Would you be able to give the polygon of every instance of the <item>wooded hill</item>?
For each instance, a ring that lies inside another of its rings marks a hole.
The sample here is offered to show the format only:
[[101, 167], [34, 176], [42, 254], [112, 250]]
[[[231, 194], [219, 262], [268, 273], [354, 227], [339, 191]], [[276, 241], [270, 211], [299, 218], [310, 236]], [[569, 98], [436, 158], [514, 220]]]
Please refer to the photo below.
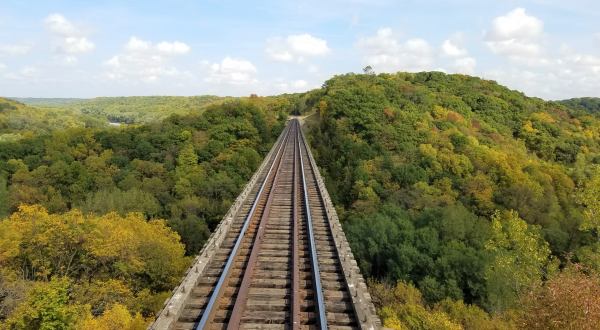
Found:
[[561, 101], [559, 102], [571, 108], [587, 111], [593, 114], [600, 115], [600, 98], [585, 97], [583, 98], [575, 98]]
[[86, 115], [106, 121], [114, 123], [131, 124], [140, 124], [163, 120], [169, 116], [175, 114], [183, 115], [191, 113], [197, 113], [203, 111], [208, 105], [233, 99], [207, 95], [205, 96], [193, 96], [189, 97], [175, 96], [143, 96], [121, 97], [101, 97], [89, 99], [28, 98], [14, 99], [18, 101], [31, 106], [46, 108], [52, 108], [65, 109], [77, 114]]
[[33, 107], [8, 99], [0, 97], [0, 141], [17, 140], [23, 137], [46, 133], [55, 130], [77, 127], [96, 127], [104, 125], [102, 121], [96, 118], [89, 116], [83, 115], [68, 109], [54, 109]]
[[[530, 98], [492, 82], [468, 76], [429, 72], [370, 75], [348, 74], [332, 78], [320, 89], [298, 94], [230, 100], [186, 100], [180, 107], [157, 101], [157, 113], [143, 113], [150, 101], [140, 99], [137, 107], [119, 103], [121, 99], [97, 100], [90, 115], [131, 112], [135, 122], [149, 122], [117, 128], [96, 127], [80, 122], [66, 128], [61, 123], [25, 134], [13, 127], [19, 138], [0, 140], [0, 219], [0, 264], [0, 321], [10, 329], [49, 327], [78, 328], [144, 328], [188, 263], [187, 256], [196, 253], [269, 149], [290, 113], [308, 115], [306, 133], [363, 274], [371, 279], [370, 288], [386, 326], [398, 329], [551, 329], [600, 327], [600, 169], [600, 120], [596, 114], [578, 106]], [[6, 100], [6, 111], [32, 111], [36, 109]], [[55, 112], [81, 118], [84, 109], [73, 110], [69, 104]], [[142, 238], [155, 237], [148, 246]]]
[[[412, 74], [348, 75], [338, 76], [326, 82], [324, 88], [306, 97], [317, 113], [309, 118], [309, 138], [329, 191], [339, 209], [346, 233], [364, 274], [385, 283], [400, 283], [399, 292], [383, 315], [388, 324], [409, 324], [420, 317], [397, 300], [423, 303], [434, 309], [430, 318], [418, 322], [435, 322], [435, 315], [458, 325], [467, 326], [464, 322], [451, 316], [452, 305], [447, 299], [473, 304], [494, 315], [508, 315], [519, 306], [538, 303], [535, 299], [523, 299], [543, 282], [558, 276], [558, 270], [574, 262], [593, 275], [596, 285], [600, 268], [599, 218], [600, 190], [600, 120], [585, 110], [526, 96], [492, 82], [472, 77], [431, 72]], [[527, 317], [552, 317], [520, 308], [524, 319], [512, 320], [511, 326], [527, 324], [527, 328], [545, 328], [527, 323]], [[600, 300], [595, 298], [595, 314], [576, 316], [598, 326], [600, 321], [598, 311]], [[418, 300], [406, 285], [414, 286], [420, 291]], [[382, 300], [389, 299], [390, 290], [380, 290]], [[419, 328], [436, 328], [431, 324]], [[564, 324], [557, 328], [570, 328]]]

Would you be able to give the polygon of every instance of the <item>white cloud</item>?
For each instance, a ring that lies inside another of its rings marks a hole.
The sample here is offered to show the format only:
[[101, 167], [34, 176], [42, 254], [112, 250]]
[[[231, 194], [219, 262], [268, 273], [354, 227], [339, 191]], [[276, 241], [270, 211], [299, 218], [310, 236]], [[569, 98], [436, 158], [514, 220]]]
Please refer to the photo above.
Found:
[[579, 96], [593, 96], [598, 95], [597, 88], [600, 84], [600, 57], [595, 55], [583, 54], [570, 50], [564, 50], [561, 55], [545, 60], [546, 65], [532, 65], [528, 63], [524, 63], [504, 69], [491, 70], [484, 73], [484, 77], [495, 79], [501, 83], [524, 92], [529, 95], [539, 96], [548, 99], [561, 99]]
[[219, 83], [236, 85], [251, 84], [256, 83], [257, 79], [255, 78], [257, 71], [256, 67], [250, 61], [243, 59], [238, 59], [227, 56], [218, 63], [209, 64], [209, 74], [205, 81], [212, 83]]
[[172, 42], [163, 41], [155, 45], [151, 42], [132, 36], [124, 46], [124, 51], [120, 54], [115, 55], [104, 63], [108, 68], [106, 75], [109, 79], [114, 79], [134, 81], [140, 81], [148, 83], [155, 82], [164, 77], [173, 77], [185, 74], [172, 64], [172, 58], [190, 52], [190, 47], [186, 44], [178, 41]]
[[291, 93], [304, 92], [310, 89], [319, 87], [318, 85], [312, 84], [307, 81], [302, 79], [296, 80], [291, 80], [291, 81], [281, 78], [277, 78], [273, 84], [273, 88], [276, 93]]
[[265, 50], [268, 56], [272, 59], [277, 61], [288, 62], [295, 61], [302, 62], [308, 57], [324, 56], [331, 51], [327, 44], [327, 41], [305, 33], [306, 34], [290, 35], [285, 38], [278, 37], [267, 40], [267, 46]]
[[327, 42], [323, 39], [317, 38], [312, 36], [308, 34], [302, 34], [298, 35], [291, 35], [287, 37], [288, 44], [293, 52], [300, 55], [309, 56], [318, 56], [327, 54], [330, 50], [327, 45]]
[[131, 36], [129, 40], [125, 46], [125, 49], [130, 52], [141, 52], [149, 50], [151, 47], [151, 43], [147, 41], [141, 40], [134, 36]]
[[15, 56], [24, 55], [28, 53], [29, 53], [32, 48], [32, 45], [28, 44], [6, 44], [4, 45], [0, 45], [0, 54], [4, 55]]
[[564, 61], [567, 65], [571, 66], [572, 70], [576, 70], [578, 69], [584, 71], [592, 72], [596, 74], [600, 74], [600, 57], [598, 56], [586, 54], [570, 54], [565, 57]]
[[600, 56], [578, 52], [559, 42], [554, 41], [555, 47], [543, 47], [542, 39], [552, 37], [544, 35], [544, 25], [541, 20], [526, 13], [525, 9], [518, 8], [502, 16], [498, 17], [492, 22], [492, 27], [485, 35], [485, 41], [492, 52], [508, 57], [512, 62], [508, 68], [497, 69], [484, 72], [484, 77], [495, 79], [501, 83], [529, 94], [549, 99], [557, 99], [588, 95], [597, 95], [597, 86], [600, 86]]
[[389, 28], [380, 28], [374, 36], [360, 38], [357, 43], [357, 47], [364, 53], [363, 61], [365, 65], [370, 65], [377, 71], [395, 71], [399, 70], [414, 71], [430, 70], [434, 68], [434, 53], [432, 48], [427, 41], [419, 38], [415, 38], [409, 39], [403, 42], [394, 36], [393, 31]]
[[449, 38], [443, 41], [440, 47], [440, 54], [442, 58], [448, 58], [452, 59], [450, 64], [451, 72], [466, 74], [474, 74], [477, 62], [475, 58], [469, 56], [469, 51], [464, 46], [463, 33], [455, 33]]
[[186, 44], [182, 42], [177, 41], [171, 42], [164, 42], [164, 41], [159, 43], [156, 47], [158, 51], [164, 54], [171, 55], [179, 55], [188, 53], [190, 51], [190, 47]]
[[486, 44], [494, 53], [507, 56], [514, 59], [537, 57], [541, 52], [541, 47], [539, 43], [539, 39], [543, 33], [543, 22], [539, 19], [526, 13], [525, 9], [521, 8], [516, 8], [505, 15], [497, 17], [493, 20], [491, 28], [485, 35]]
[[85, 37], [68, 37], [64, 39], [64, 44], [63, 49], [66, 53], [73, 54], [89, 52], [95, 48], [95, 45]]
[[441, 48], [442, 50], [442, 54], [446, 56], [453, 57], [457, 57], [464, 56], [468, 53], [466, 49], [461, 47], [457, 42], [450, 39], [446, 39], [442, 44]]
[[55, 13], [50, 15], [45, 19], [45, 23], [48, 29], [52, 32], [59, 35], [65, 36], [70, 36], [79, 34], [78, 30], [71, 22], [66, 19], [63, 15]]
[[0, 71], [1, 71], [5, 70], [7, 66], [3, 63], [0, 62]]
[[477, 63], [475, 58], [471, 57], [463, 57], [456, 59], [453, 64], [453, 68], [456, 72], [466, 74], [473, 74], [475, 71], [476, 63]]
[[70, 55], [85, 53], [89, 52], [95, 49], [95, 44], [87, 38], [87, 36], [77, 27], [60, 14], [50, 14], [44, 21], [47, 30], [53, 34], [56, 40], [56, 49], [58, 52]]
[[304, 80], [295, 80], [297, 81], [293, 81], [292, 84], [293, 87], [299, 89], [306, 88], [308, 86], [308, 82]]
[[492, 24], [492, 29], [486, 34], [489, 40], [527, 39], [535, 38], [542, 34], [543, 30], [543, 22], [539, 19], [533, 16], [527, 15], [525, 8], [517, 8], [502, 16], [496, 17]]

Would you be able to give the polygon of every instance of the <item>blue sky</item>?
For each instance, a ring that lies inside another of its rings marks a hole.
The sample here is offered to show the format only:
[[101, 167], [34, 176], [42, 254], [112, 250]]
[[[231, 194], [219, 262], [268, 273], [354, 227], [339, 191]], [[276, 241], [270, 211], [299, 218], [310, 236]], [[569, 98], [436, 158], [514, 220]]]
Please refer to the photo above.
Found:
[[246, 95], [253, 93], [264, 95], [303, 91], [319, 86], [335, 73], [358, 72], [368, 63], [377, 72], [439, 70], [451, 73], [465, 73], [491, 79], [530, 95], [550, 99], [584, 96], [600, 96], [600, 2], [596, 0], [557, 1], [553, 0], [512, 1], [506, 0], [393, 1], [389, 0], [254, 1], [180, 0], [158, 1], [29, 1], [3, 0], [0, 4], [0, 95], [21, 97], [83, 97], [129, 95]]

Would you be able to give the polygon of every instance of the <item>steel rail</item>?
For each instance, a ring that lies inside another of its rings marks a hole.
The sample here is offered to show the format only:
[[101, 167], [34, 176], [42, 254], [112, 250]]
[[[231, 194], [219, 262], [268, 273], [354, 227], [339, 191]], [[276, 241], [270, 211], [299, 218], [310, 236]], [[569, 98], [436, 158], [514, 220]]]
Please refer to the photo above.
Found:
[[246, 217], [242, 229], [230, 254], [219, 279], [206, 306], [199, 322], [195, 329], [205, 329], [214, 316], [216, 303], [224, 287], [224, 284], [229, 277], [229, 273], [244, 237], [259, 202], [262, 194], [276, 163], [279, 165], [282, 161], [283, 155], [281, 151], [284, 145], [286, 145], [292, 129], [287, 129], [286, 135], [278, 149], [273, 162], [270, 167], [263, 181], [259, 190], [256, 195], [255, 200], [250, 211]]
[[[254, 269], [257, 264], [265, 230], [268, 223], [272, 203], [275, 195], [274, 191], [276, 187], [282, 168], [281, 163], [285, 161], [284, 158], [288, 145], [288, 141], [286, 141], [281, 154], [280, 162], [276, 170], [271, 189], [268, 194], [267, 201], [263, 210], [263, 212], [259, 220], [259, 226], [252, 245], [252, 249], [245, 269], [242, 281], [239, 288], [231, 315], [227, 327], [228, 330], [236, 330], [240, 328], [241, 321], [246, 305], [254, 271]], [[293, 136], [291, 140], [296, 141], [295, 136]], [[291, 129], [292, 135], [296, 130]]]
[[[311, 268], [313, 280], [313, 285], [317, 299], [317, 306], [318, 322], [319, 329], [324, 330], [328, 329], [325, 305], [322, 285], [321, 281], [316, 249], [316, 243], [313, 230], [309, 199], [308, 196], [308, 190], [306, 182], [302, 152], [300, 152], [300, 165], [301, 171], [300, 171], [303, 187], [303, 192], [305, 200], [305, 207], [307, 226], [308, 228], [310, 252], [311, 256]], [[303, 141], [301, 129], [298, 129], [297, 133]], [[300, 139], [296, 139], [299, 146], [300, 146]], [[299, 123], [296, 119], [296, 124], [299, 128]], [[307, 147], [305, 142], [303, 146]]]
[[293, 182], [293, 211], [292, 224], [293, 228], [292, 249], [292, 276], [291, 295], [292, 295], [290, 315], [292, 330], [298, 330], [300, 327], [300, 276], [299, 253], [299, 224], [298, 207], [299, 209], [298, 200], [298, 182], [299, 178], [298, 167], [298, 157], [300, 153], [298, 141], [298, 134], [295, 134], [296, 143], [294, 143]]

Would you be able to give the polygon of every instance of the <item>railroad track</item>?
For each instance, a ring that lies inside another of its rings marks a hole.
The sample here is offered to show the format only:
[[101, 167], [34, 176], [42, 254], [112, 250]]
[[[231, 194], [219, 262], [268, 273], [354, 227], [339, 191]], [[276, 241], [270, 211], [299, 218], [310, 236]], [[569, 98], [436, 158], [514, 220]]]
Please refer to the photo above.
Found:
[[[254, 184], [248, 187], [247, 196], [232, 214], [228, 229], [220, 228], [221, 238], [219, 245], [214, 237], [212, 251], [206, 255], [202, 271], [191, 271], [151, 328], [191, 329], [354, 329], [378, 327], [378, 320], [369, 322], [368, 316], [374, 312], [369, 297], [359, 296], [356, 284], [348, 282], [349, 273], [346, 261], [347, 253], [340, 253], [339, 235], [330, 222], [331, 207], [327, 207], [318, 179], [318, 174], [297, 120], [293, 119], [287, 126], [254, 180]], [[361, 311], [361, 299], [366, 301], [369, 311]], [[186, 283], [194, 283], [193, 287], [186, 289]], [[196, 279], [185, 281], [190, 275]]]

